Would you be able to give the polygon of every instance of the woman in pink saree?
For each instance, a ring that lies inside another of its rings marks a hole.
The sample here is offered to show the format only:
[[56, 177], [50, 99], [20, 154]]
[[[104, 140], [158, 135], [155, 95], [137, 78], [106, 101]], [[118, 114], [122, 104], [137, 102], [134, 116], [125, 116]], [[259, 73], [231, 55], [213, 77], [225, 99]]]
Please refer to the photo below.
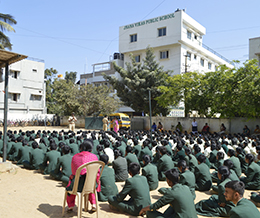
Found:
[[119, 130], [119, 126], [118, 121], [115, 117], [114, 119], [113, 124], [113, 130], [117, 133]]

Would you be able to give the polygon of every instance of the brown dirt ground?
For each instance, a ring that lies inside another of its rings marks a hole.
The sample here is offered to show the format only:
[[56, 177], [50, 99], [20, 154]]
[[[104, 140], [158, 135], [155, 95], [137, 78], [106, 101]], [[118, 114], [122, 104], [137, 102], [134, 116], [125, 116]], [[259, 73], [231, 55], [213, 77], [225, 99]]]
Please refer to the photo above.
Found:
[[[61, 217], [62, 207], [64, 196], [64, 189], [60, 182], [53, 180], [48, 176], [40, 174], [36, 171], [32, 171], [21, 168], [17, 168], [9, 172], [0, 173], [0, 197], [1, 201], [0, 208], [0, 218], [19, 218], [23, 217], [32, 218], [41, 218], [48, 217], [52, 218]], [[111, 210], [109, 207], [107, 202], [99, 202], [99, 214], [101, 218], [128, 217], [134, 217], [120, 212]], [[196, 192], [196, 198], [195, 203], [203, 199], [208, 199], [212, 193], [209, 192]], [[159, 199], [161, 195], [156, 190], [150, 192], [151, 199], [152, 203]], [[75, 207], [74, 211], [69, 214], [65, 214], [65, 217], [77, 217], [77, 208]], [[83, 211], [82, 217], [96, 217], [96, 213], [92, 214]], [[26, 127], [22, 130], [41, 129], [45, 129], [45, 127]], [[120, 192], [124, 184], [125, 183], [116, 183]], [[166, 182], [160, 182], [159, 187], [167, 187]], [[246, 191], [244, 197], [249, 198], [251, 191]], [[62, 129], [67, 130], [67, 128], [56, 128], [58, 130]], [[164, 211], [166, 207], [160, 209], [160, 211]], [[53, 130], [53, 128], [47, 127], [47, 129]], [[19, 129], [19, 127], [9, 129]], [[0, 163], [3, 161], [0, 158]]]

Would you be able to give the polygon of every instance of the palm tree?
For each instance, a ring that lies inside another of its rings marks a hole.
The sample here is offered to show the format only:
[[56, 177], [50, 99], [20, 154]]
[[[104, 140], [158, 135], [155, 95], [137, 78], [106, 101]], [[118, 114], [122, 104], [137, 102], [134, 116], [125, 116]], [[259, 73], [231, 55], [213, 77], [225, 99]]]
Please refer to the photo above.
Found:
[[12, 16], [8, 14], [4, 14], [0, 13], [0, 47], [1, 49], [5, 49], [6, 48], [10, 50], [12, 49], [12, 45], [9, 39], [3, 32], [6, 31], [15, 32], [15, 31], [11, 25], [13, 25], [17, 23], [17, 22]]

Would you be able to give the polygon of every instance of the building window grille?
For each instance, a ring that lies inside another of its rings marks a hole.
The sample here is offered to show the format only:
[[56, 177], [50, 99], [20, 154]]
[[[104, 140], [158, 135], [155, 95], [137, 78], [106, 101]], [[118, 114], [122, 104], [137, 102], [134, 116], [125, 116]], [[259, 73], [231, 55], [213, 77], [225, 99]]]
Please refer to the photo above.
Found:
[[169, 57], [169, 51], [164, 51], [160, 52], [160, 59], [168, 59]]
[[132, 34], [134, 35], [130, 35], [130, 42], [136, 42], [137, 40], [137, 34]]
[[187, 30], [187, 38], [190, 39], [191, 39], [191, 32]]
[[140, 62], [140, 55], [137, 55], [134, 57], [135, 61], [136, 62]]
[[158, 29], [158, 37], [165, 36], [166, 36], [166, 27]]
[[209, 61], [208, 65], [208, 69], [211, 70], [212, 66], [212, 65]]
[[187, 58], [190, 62], [191, 58], [191, 53], [189, 52], [187, 52]]
[[203, 68], [204, 66], [204, 59], [201, 58], [200, 63]]

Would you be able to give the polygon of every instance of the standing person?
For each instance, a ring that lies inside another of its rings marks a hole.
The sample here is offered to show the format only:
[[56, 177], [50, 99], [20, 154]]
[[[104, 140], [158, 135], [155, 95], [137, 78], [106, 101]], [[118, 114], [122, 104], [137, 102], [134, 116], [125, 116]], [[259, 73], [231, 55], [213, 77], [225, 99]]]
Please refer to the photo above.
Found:
[[224, 194], [226, 201], [230, 201], [234, 203], [236, 205], [234, 208], [233, 207], [229, 213], [230, 218], [247, 218], [260, 217], [260, 213], [254, 204], [247, 199], [243, 198], [245, 187], [244, 183], [240, 181], [229, 181], [229, 182], [225, 184], [225, 192]]
[[197, 121], [194, 119], [193, 118], [192, 125], [192, 133], [196, 133], [199, 131], [197, 130], [198, 126]]
[[116, 131], [116, 134], [119, 130], [119, 126], [118, 121], [115, 117], [113, 123], [113, 129], [115, 133]]
[[106, 131], [108, 130], [108, 124], [109, 122], [107, 116], [106, 114], [102, 120], [103, 124], [103, 130]]
[[155, 121], [152, 126], [152, 130], [153, 132], [157, 130], [157, 124], [156, 126]]
[[75, 113], [73, 112], [71, 116], [70, 116], [68, 120], [69, 124], [69, 130], [73, 131], [74, 133], [75, 129], [75, 123], [77, 120], [76, 116], [75, 118]]

